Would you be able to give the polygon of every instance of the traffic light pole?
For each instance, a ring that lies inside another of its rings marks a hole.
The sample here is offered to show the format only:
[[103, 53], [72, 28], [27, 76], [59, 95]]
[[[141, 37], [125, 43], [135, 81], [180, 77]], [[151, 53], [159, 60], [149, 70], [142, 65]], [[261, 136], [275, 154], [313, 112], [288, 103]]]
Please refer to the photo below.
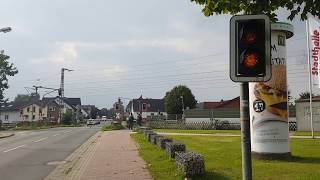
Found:
[[251, 153], [251, 146], [250, 127], [250, 123], [249, 102], [249, 89], [248, 82], [242, 82], [240, 85], [240, 113], [241, 131], [242, 151], [242, 168], [243, 180], [252, 180], [252, 172]]

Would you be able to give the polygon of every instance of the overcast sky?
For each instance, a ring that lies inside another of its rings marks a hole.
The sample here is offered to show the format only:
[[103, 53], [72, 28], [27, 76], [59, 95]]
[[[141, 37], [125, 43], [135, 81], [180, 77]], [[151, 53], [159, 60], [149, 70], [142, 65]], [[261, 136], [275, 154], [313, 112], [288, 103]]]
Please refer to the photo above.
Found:
[[[65, 74], [65, 97], [81, 97], [83, 104], [94, 104], [100, 107], [111, 107], [118, 97], [130, 98], [138, 98], [141, 94], [145, 97], [152, 98], [162, 98], [168, 90], [179, 84], [188, 85], [198, 101], [213, 101], [233, 98], [239, 95], [238, 84], [232, 82], [229, 78], [229, 15], [206, 17], [201, 13], [201, 8], [187, 0], [141, 0], [137, 1], [127, 0], [118, 1], [94, 0], [11, 0], [1, 2], [0, 21], [0, 27], [11, 26], [14, 31], [1, 35], [0, 47], [11, 57], [10, 61], [18, 68], [19, 73], [9, 80], [10, 87], [6, 92], [6, 96], [12, 100], [17, 94], [27, 94], [25, 87], [31, 87], [37, 85], [55, 88], [59, 88], [61, 67], [75, 70]], [[288, 41], [288, 62], [289, 88], [296, 98], [298, 93], [308, 89], [306, 50], [305, 25], [297, 19], [293, 23], [295, 27], [295, 36]], [[284, 11], [279, 11], [280, 20], [285, 21]], [[40, 91], [42, 96], [46, 91]]]

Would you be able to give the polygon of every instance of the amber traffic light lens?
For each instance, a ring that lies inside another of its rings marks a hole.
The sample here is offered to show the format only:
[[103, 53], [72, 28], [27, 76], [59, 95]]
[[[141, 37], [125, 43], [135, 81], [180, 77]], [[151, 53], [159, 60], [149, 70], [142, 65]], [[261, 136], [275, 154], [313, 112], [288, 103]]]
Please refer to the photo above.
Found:
[[244, 43], [248, 44], [248, 45], [256, 43], [257, 39], [257, 37], [256, 33], [252, 32], [248, 32], [244, 33], [242, 40], [244, 41]]
[[249, 53], [245, 53], [244, 56], [243, 65], [247, 68], [251, 69], [256, 67], [258, 65], [259, 61], [259, 59], [257, 53], [251, 52], [247, 52]]

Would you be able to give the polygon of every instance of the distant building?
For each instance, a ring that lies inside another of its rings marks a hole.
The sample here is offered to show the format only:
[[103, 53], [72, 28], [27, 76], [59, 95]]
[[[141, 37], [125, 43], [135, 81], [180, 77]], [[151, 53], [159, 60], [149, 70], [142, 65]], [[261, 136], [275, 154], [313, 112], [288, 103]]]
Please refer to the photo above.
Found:
[[145, 99], [141, 96], [140, 98], [131, 100], [127, 106], [127, 112], [132, 113], [133, 113], [134, 118], [137, 118], [139, 113], [141, 113], [143, 119], [145, 119], [150, 116], [162, 115], [167, 116], [167, 112], [166, 114], [165, 109], [164, 99], [155, 99], [147, 98]]
[[81, 107], [81, 102], [80, 98], [65, 98], [61, 99], [59, 96], [54, 98], [43, 98], [42, 100], [38, 100], [25, 102], [13, 102], [5, 103], [1, 104], [0, 113], [0, 120], [4, 123], [15, 123], [23, 121], [42, 121], [55, 122], [59, 122], [60, 118], [60, 112], [64, 113], [68, 111], [72, 111], [72, 112], [76, 113], [77, 109]]
[[2, 103], [0, 107], [0, 119], [2, 122], [3, 123], [15, 123], [19, 122], [23, 120], [22, 115], [22, 108], [31, 103], [29, 102], [11, 102], [7, 103]]
[[234, 109], [239, 109], [240, 107], [240, 97], [236, 97], [236, 98], [229, 100], [223, 100], [215, 102], [209, 101], [211, 102], [202, 102], [197, 104], [197, 108], [202, 109], [219, 109], [223, 108]]
[[[87, 115], [84, 117], [89, 118], [95, 118], [91, 116], [94, 114], [92, 113], [97, 113], [97, 109], [95, 105], [82, 105], [81, 108], [81, 112], [85, 115]], [[96, 114], [95, 115], [96, 117]]]
[[22, 108], [21, 111], [22, 121], [44, 121], [53, 122], [57, 123], [59, 119], [59, 105], [52, 99], [45, 99], [41, 100], [30, 103]]
[[[310, 112], [310, 100], [308, 99], [301, 99], [295, 101], [296, 111], [296, 116], [297, 130], [300, 131], [311, 131]], [[314, 96], [312, 100], [313, 114], [313, 125], [314, 131], [320, 131], [320, 96]]]
[[186, 122], [208, 122], [212, 120], [213, 119], [223, 121], [227, 121], [235, 123], [239, 123], [240, 121], [240, 97], [237, 97], [230, 100], [213, 101], [209, 101], [198, 103], [196, 109], [185, 110], [185, 118]]

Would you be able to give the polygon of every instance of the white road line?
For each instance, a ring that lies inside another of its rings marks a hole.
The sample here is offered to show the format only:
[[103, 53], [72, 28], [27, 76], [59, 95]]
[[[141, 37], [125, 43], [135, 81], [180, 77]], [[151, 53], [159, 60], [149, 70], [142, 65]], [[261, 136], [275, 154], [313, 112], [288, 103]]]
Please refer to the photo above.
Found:
[[72, 131], [70, 130], [71, 131], [67, 131], [64, 133], [68, 133]]
[[15, 150], [19, 148], [21, 148], [25, 146], [26, 145], [21, 145], [19, 146], [18, 146], [14, 148], [13, 148], [3, 151], [5, 153]]
[[42, 138], [38, 140], [32, 142], [38, 143], [36, 142], [40, 142], [48, 138], [46, 137], [44, 138]]
[[54, 135], [53, 136], [53, 137], [58, 136], [61, 134], [56, 134]]

